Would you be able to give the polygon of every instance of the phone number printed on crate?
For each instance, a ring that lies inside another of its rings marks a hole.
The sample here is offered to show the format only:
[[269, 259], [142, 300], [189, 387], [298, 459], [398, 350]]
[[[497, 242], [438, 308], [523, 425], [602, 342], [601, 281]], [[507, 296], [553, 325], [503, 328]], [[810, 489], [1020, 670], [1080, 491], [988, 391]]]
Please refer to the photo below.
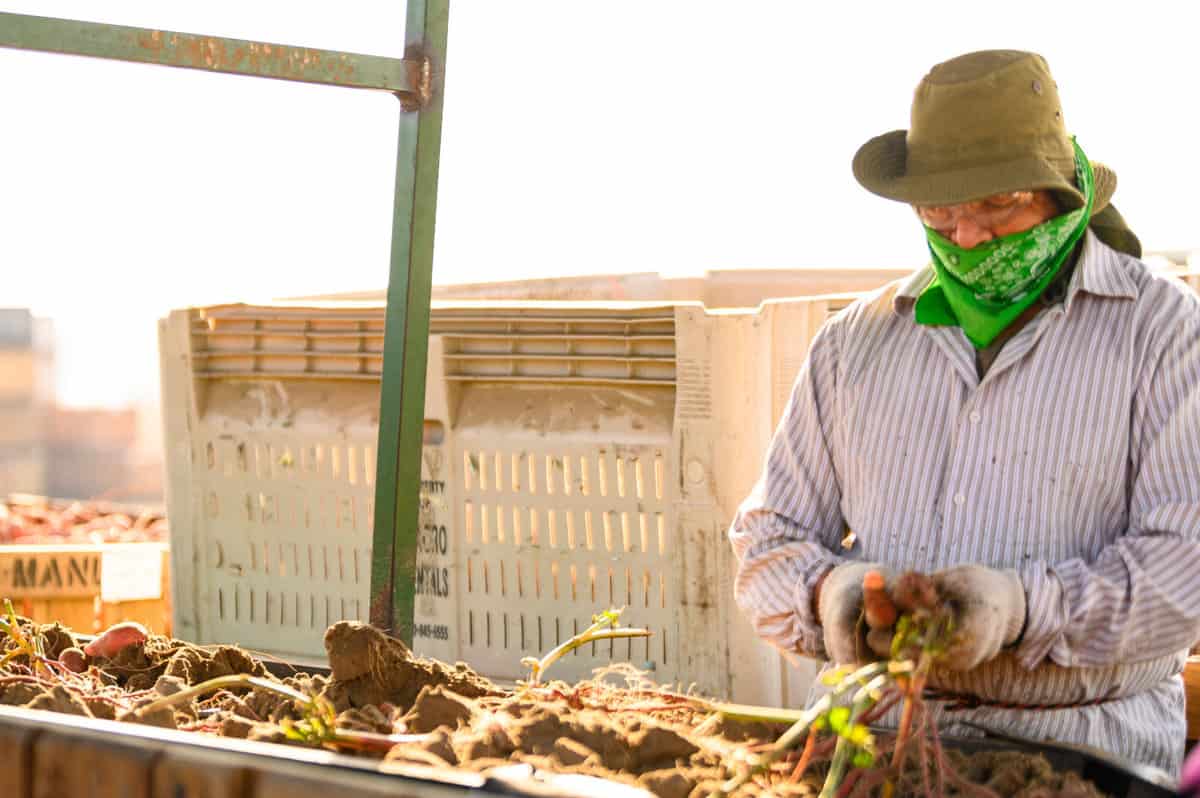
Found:
[[414, 629], [414, 637], [441, 640], [445, 641], [450, 639], [450, 634], [448, 626], [444, 624], [432, 624], [422, 623], [416, 625]]

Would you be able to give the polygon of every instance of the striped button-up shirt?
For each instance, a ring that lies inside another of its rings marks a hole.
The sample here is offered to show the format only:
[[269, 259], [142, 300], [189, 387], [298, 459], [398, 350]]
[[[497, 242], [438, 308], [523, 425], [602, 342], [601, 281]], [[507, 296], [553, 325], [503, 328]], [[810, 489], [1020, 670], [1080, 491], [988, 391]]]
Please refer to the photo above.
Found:
[[[1188, 649], [1200, 635], [1200, 304], [1180, 282], [1151, 273], [1145, 264], [1110, 248], [1088, 232], [1064, 301], [1044, 310], [1009, 341], [981, 380], [977, 374], [973, 349], [958, 327], [924, 327], [913, 320], [913, 302], [932, 277], [928, 268], [856, 302], [827, 323], [815, 338], [768, 452], [762, 477], [737, 513], [729, 534], [740, 564], [735, 581], [735, 598], [761, 636], [784, 649], [824, 658], [823, 632], [810, 604], [815, 582], [832, 566], [851, 558], [926, 572], [968, 562], [1018, 571], [1027, 595], [1027, 622], [1019, 643], [972, 672], [934, 672], [930, 686], [991, 701], [1031, 704], [1097, 703], [1065, 709], [1020, 710], [981, 706], [952, 715], [1009, 734], [1093, 745], [1176, 772], [1186, 736], [1181, 673]], [[848, 527], [858, 538], [849, 552], [840, 545]]]

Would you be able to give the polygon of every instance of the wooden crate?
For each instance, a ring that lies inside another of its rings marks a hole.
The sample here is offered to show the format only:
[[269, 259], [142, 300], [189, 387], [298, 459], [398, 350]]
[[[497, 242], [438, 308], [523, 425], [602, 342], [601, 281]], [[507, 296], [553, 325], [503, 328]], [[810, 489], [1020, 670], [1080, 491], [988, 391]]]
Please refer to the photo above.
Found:
[[1186, 698], [1187, 725], [1188, 729], [1187, 736], [1188, 740], [1196, 741], [1200, 739], [1200, 656], [1193, 656], [1188, 659], [1185, 669], [1184, 674]]
[[[91, 634], [123, 620], [138, 621], [157, 633], [171, 635], [169, 546], [159, 543], [136, 543], [132, 544], [0, 546], [0, 598], [11, 599], [17, 613], [42, 622], [58, 621], [78, 632]], [[157, 576], [154, 569], [152, 560], [157, 560]]]

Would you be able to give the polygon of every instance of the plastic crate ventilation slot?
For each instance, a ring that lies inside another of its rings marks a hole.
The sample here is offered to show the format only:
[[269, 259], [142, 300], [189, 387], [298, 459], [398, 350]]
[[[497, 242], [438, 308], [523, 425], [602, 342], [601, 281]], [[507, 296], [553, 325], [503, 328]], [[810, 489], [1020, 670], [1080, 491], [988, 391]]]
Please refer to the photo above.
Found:
[[[669, 307], [660, 314], [617, 316], [561, 316], [495, 312], [433, 314], [429, 333], [444, 338], [445, 379], [458, 382], [492, 381], [650, 385], [675, 385], [675, 321]], [[383, 311], [315, 319], [301, 313], [236, 311], [200, 314], [193, 325], [193, 353], [196, 378], [318, 378], [378, 380], [382, 370], [384, 331]]]

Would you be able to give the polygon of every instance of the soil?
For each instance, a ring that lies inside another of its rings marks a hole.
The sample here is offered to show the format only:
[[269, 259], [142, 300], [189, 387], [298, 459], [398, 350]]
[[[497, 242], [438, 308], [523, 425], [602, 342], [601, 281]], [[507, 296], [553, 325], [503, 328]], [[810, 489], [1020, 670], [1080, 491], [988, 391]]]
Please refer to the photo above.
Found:
[[[787, 727], [778, 724], [730, 722], [704, 723], [711, 713], [693, 697], [664, 691], [625, 667], [574, 685], [557, 682], [514, 690], [500, 687], [461, 663], [452, 665], [414, 656], [403, 643], [361, 623], [341, 622], [329, 628], [324, 638], [332, 673], [328, 677], [300, 674], [281, 680], [270, 677], [261, 662], [235, 646], [200, 647], [158, 635], [129, 646], [111, 658], [88, 658], [84, 674], [61, 668], [33, 671], [16, 656], [0, 674], [0, 703], [188, 730], [198, 733], [287, 744], [313, 744], [288, 738], [285, 726], [312, 720], [292, 699], [238, 685], [148, 712], [146, 706], [214, 677], [245, 673], [280, 682], [305, 694], [323, 699], [341, 729], [374, 735], [404, 735], [359, 752], [395, 763], [481, 771], [520, 762], [545, 771], [591, 775], [638, 787], [663, 798], [692, 798], [714, 792], [731, 774], [730, 766], [769, 746]], [[1012, 798], [1094, 798], [1103, 794], [1073, 774], [1057, 774], [1043, 757], [1011, 752], [986, 752], [968, 757], [951, 750], [946, 755], [962, 778], [978, 786], [966, 792], [947, 781], [943, 795]], [[736, 795], [817, 796], [826, 765], [816, 764], [797, 784], [787, 781], [799, 753], [794, 751], [761, 780], [741, 788]], [[42, 633], [46, 653], [80, 648], [70, 631], [60, 626], [22, 623], [24, 634]], [[919, 775], [910, 774], [897, 785], [896, 798], [925, 794]]]
[[476, 698], [487, 695], [499, 696], [503, 691], [462, 663], [451, 666], [436, 661], [415, 657], [401, 641], [386, 636], [374, 628], [360, 623], [342, 621], [330, 627], [323, 638], [333, 678], [322, 693], [338, 711], [375, 705], [387, 704], [408, 709], [425, 686], [445, 686], [465, 698]]

